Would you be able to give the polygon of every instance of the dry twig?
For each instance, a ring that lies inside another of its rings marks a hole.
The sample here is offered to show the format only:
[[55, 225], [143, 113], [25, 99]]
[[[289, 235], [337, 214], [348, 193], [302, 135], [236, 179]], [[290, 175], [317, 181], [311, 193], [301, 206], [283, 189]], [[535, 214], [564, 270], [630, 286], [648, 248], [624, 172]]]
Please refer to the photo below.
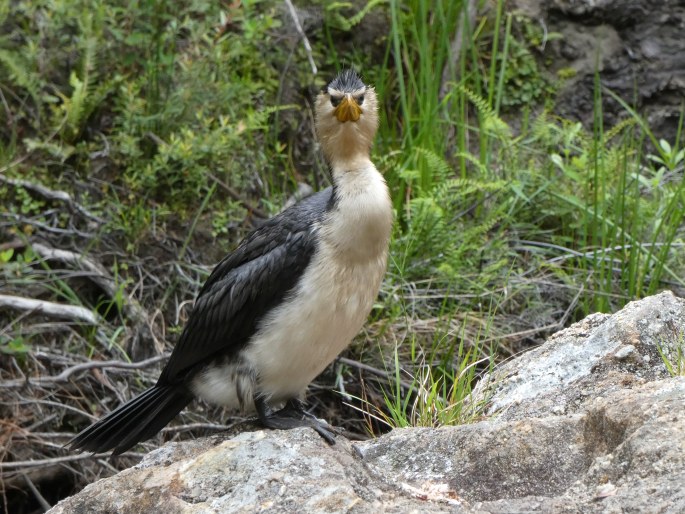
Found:
[[[116, 298], [119, 294], [120, 286], [108, 272], [103, 265], [81, 254], [66, 250], [52, 248], [34, 241], [31, 246], [36, 253], [45, 259], [56, 260], [70, 265], [77, 269], [89, 272], [88, 278], [96, 284], [112, 299]], [[122, 307], [123, 313], [132, 323], [136, 332], [136, 337], [146, 340], [154, 338], [145, 312], [138, 302], [130, 296], [122, 295], [124, 299]]]
[[[358, 361], [344, 357], [339, 357], [338, 360], [340, 363], [366, 371], [377, 376], [385, 378], [391, 381], [395, 381], [395, 376], [394, 372], [384, 371], [380, 369]], [[400, 380], [400, 385], [407, 391], [411, 390], [413, 386], [404, 380]]]
[[88, 210], [76, 202], [69, 193], [59, 190], [53, 190], [42, 185], [25, 180], [16, 179], [12, 179], [0, 173], [0, 181], [12, 186], [26, 189], [35, 193], [48, 200], [57, 201], [67, 204], [73, 210], [77, 211], [88, 218], [99, 223], [104, 223], [104, 220], [93, 214]]
[[[60, 464], [79, 461], [87, 459], [94, 459], [98, 458], [109, 457], [109, 454], [94, 454], [83, 453], [78, 455], [72, 455], [42, 459], [6, 462], [0, 462], [0, 471], [46, 466], [56, 464]], [[139, 453], [131, 452], [126, 452], [117, 456], [118, 457], [132, 457], [141, 458], [145, 455]]]
[[241, 196], [238, 192], [227, 184], [222, 181], [214, 175], [210, 173], [208, 176], [227, 193], [233, 199], [240, 203], [240, 205], [250, 212], [259, 217], [265, 219], [269, 218], [269, 215], [257, 207], [252, 205], [244, 199]]
[[34, 496], [36, 500], [45, 511], [50, 510], [51, 506], [42, 495], [34, 484], [30, 478], [27, 473], [22, 473], [23, 478], [25, 482], [31, 491]]
[[[114, 279], [109, 274], [103, 265], [90, 259], [84, 255], [67, 250], [57, 249], [49, 247], [40, 243], [35, 242], [31, 244], [34, 251], [44, 259], [55, 260], [72, 265], [74, 268], [92, 273], [88, 277], [95, 283], [111, 298], [115, 298], [119, 291], [119, 287]], [[128, 298], [123, 307], [125, 314], [136, 324], [145, 324], [146, 317], [142, 308], [135, 299]]]
[[57, 383], [67, 382], [72, 375], [81, 371], [92, 369], [111, 368], [127, 369], [131, 370], [136, 369], [143, 369], [156, 363], [168, 358], [168, 354], [156, 356], [139, 362], [128, 362], [116, 360], [104, 361], [92, 361], [83, 363], [67, 368], [58, 375], [52, 376], [11, 380], [0, 383], [0, 388], [9, 388], [22, 387], [25, 385], [40, 386], [44, 386]]
[[35, 312], [62, 319], [67, 319], [76, 320], [95, 325], [99, 323], [98, 317], [89, 309], [79, 306], [69, 305], [9, 295], [0, 295], [0, 308], [4, 307], [19, 310]]
[[313, 75], [317, 75], [318, 71], [312, 55], [312, 48], [298, 18], [297, 12], [294, 6], [290, 0], [283, 0], [288, 8], [290, 14], [296, 29], [302, 40]]

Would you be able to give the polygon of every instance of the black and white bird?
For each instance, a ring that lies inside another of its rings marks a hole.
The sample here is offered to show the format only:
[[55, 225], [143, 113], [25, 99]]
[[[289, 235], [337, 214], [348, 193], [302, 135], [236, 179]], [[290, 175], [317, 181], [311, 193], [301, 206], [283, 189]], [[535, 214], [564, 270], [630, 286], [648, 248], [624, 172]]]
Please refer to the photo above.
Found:
[[371, 146], [378, 127], [378, 107], [375, 89], [364, 84], [357, 73], [348, 69], [339, 74], [316, 98], [316, 128], [321, 147], [332, 172], [333, 186], [315, 194], [275, 216], [246, 237], [239, 246], [216, 266], [198, 295], [192, 313], [156, 385], [91, 425], [67, 444], [72, 449], [118, 454], [153, 436], [195, 398], [257, 414], [263, 427], [285, 429], [309, 425], [332, 444], [334, 429], [305, 412], [300, 401], [309, 383], [336, 358], [363, 326], [378, 293], [386, 267], [393, 215], [387, 184], [370, 159]]

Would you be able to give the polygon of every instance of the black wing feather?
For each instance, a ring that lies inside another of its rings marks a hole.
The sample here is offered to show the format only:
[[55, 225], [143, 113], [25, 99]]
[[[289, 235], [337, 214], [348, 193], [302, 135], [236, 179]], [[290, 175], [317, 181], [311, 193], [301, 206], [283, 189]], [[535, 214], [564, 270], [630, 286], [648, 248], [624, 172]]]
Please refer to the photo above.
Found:
[[279, 303], [294, 287], [309, 263], [316, 248], [316, 238], [313, 225], [320, 221], [334, 202], [334, 192], [329, 188], [307, 198], [270, 220], [247, 236], [237, 248], [217, 265], [201, 289], [190, 317], [174, 350], [158, 381], [158, 385], [177, 384], [192, 376], [192, 372], [212, 359], [221, 356], [231, 357], [236, 355], [255, 332], [264, 316]]

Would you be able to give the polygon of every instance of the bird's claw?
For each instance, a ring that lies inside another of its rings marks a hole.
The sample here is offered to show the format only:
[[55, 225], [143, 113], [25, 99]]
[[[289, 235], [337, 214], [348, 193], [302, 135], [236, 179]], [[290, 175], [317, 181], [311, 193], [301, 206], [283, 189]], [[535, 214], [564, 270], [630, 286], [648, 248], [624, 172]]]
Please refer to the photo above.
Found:
[[335, 435], [342, 435], [340, 431], [326, 422], [317, 418], [304, 410], [302, 403], [297, 400], [289, 400], [283, 408], [277, 411], [272, 411], [267, 407], [263, 401], [256, 402], [257, 410], [260, 421], [265, 427], [275, 429], [288, 429], [302, 427], [309, 427], [313, 429], [330, 445], [335, 445]]

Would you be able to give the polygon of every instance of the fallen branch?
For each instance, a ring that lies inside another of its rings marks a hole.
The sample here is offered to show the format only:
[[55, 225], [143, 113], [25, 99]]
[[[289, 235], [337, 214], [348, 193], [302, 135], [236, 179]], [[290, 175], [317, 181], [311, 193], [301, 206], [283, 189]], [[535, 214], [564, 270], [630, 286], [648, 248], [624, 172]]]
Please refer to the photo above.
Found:
[[43, 511], [47, 512], [51, 507], [50, 503], [44, 498], [38, 489], [30, 478], [27, 473], [22, 473], [23, 478], [26, 484], [43, 510]]
[[141, 361], [137, 362], [129, 362], [116, 360], [104, 361], [91, 361], [72, 366], [62, 371], [59, 375], [33, 378], [29, 377], [25, 379], [7, 380], [0, 383], [0, 388], [13, 388], [22, 387], [26, 385], [36, 386], [40, 387], [57, 383], [67, 382], [72, 375], [81, 371], [92, 369], [110, 368], [127, 369], [142, 369], [168, 358], [169, 354], [164, 354]]
[[97, 316], [89, 309], [79, 306], [69, 305], [9, 295], [0, 295], [0, 308], [4, 307], [18, 310], [34, 312], [57, 318], [64, 319], [76, 320], [95, 325], [99, 323]]
[[[44, 259], [59, 261], [70, 265], [79, 270], [89, 272], [89, 279], [102, 289], [112, 300], [118, 296], [120, 287], [102, 264], [94, 261], [83, 255], [68, 250], [56, 249], [36, 242], [31, 245], [34, 251]], [[145, 340], [153, 339], [145, 311], [134, 298], [123, 295], [124, 301], [122, 307], [123, 314], [131, 321], [138, 336]]]
[[215, 430], [221, 432], [225, 432], [240, 424], [249, 422], [251, 418], [239, 418], [235, 422], [228, 424], [204, 423], [193, 423], [182, 425], [172, 426], [168, 426], [162, 429], [160, 433], [175, 433], [193, 430]]
[[[79, 270], [83, 271], [90, 272], [89, 279], [97, 285], [111, 298], [115, 298], [119, 292], [119, 287], [103, 265], [88, 258], [81, 254], [66, 250], [52, 248], [36, 242], [31, 244], [34, 251], [43, 258], [49, 260], [56, 260], [70, 265]], [[125, 314], [136, 323], [144, 323], [146, 318], [143, 310], [135, 300], [129, 298], [124, 304], [123, 309]]]
[[99, 223], [104, 223], [104, 220], [93, 214], [74, 200], [70, 194], [65, 191], [57, 190], [53, 190], [43, 185], [25, 180], [17, 179], [12, 179], [0, 173], [0, 181], [12, 186], [26, 189], [35, 193], [48, 200], [61, 202], [67, 204], [71, 209], [79, 212], [86, 217]]
[[290, 14], [296, 29], [302, 40], [307, 56], [309, 62], [312, 70], [313, 75], [316, 75], [318, 71], [312, 55], [312, 48], [299, 20], [296, 9], [290, 0], [283, 0], [288, 8]]
[[[96, 236], [92, 233], [84, 232], [75, 228], [71, 228], [65, 229], [54, 226], [38, 221], [36, 217], [30, 218], [14, 213], [6, 211], [0, 211], [0, 216], [13, 219], [16, 225], [28, 225], [49, 233], [71, 236], [75, 235], [85, 239], [90, 240]], [[51, 210], [53, 214], [60, 209], [56, 208]]]
[[[107, 453], [95, 454], [82, 453], [78, 455], [73, 455], [36, 460], [19, 461], [9, 462], [0, 462], [0, 470], [9, 470], [45, 466], [88, 459], [111, 458]], [[116, 456], [117, 457], [133, 457], [140, 458], [144, 457], [145, 454], [133, 452], [126, 452]]]

